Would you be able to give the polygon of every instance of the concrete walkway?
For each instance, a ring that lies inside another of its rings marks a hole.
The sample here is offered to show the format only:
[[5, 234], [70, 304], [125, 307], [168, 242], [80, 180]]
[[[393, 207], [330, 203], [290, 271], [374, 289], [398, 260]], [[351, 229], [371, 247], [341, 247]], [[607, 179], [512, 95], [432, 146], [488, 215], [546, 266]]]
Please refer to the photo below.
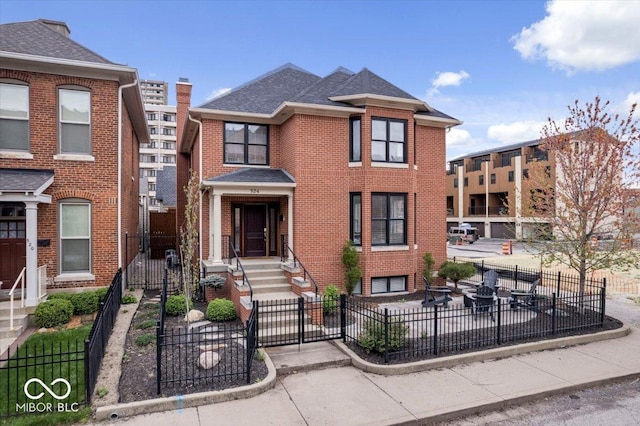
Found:
[[[110, 422], [115, 423], [127, 422], [138, 425], [178, 424], [201, 425], [209, 424], [242, 425], [367, 425], [412, 424], [440, 422], [459, 416], [521, 403], [552, 395], [592, 386], [623, 378], [640, 376], [640, 329], [625, 327], [607, 336], [614, 338], [563, 348], [581, 341], [573, 337], [545, 346], [561, 348], [541, 350], [544, 346], [517, 346], [535, 352], [516, 354], [504, 348], [462, 357], [433, 360], [384, 368], [359, 363], [359, 368], [344, 366], [349, 352], [346, 348], [326, 343], [270, 349], [267, 364], [280, 370], [277, 378], [265, 379], [263, 393], [249, 398], [218, 402], [211, 398], [200, 406], [135, 416]], [[312, 363], [327, 368], [327, 359], [337, 368], [309, 369]]]

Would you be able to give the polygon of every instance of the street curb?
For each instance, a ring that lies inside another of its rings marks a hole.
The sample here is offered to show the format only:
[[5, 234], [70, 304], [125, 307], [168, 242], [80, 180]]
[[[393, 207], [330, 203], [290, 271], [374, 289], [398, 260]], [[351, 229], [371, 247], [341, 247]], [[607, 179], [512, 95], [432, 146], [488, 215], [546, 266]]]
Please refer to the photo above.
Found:
[[457, 365], [508, 357], [525, 353], [554, 349], [558, 349], [600, 341], [619, 338], [628, 335], [631, 331], [631, 327], [624, 325], [620, 328], [587, 335], [572, 336], [549, 340], [521, 344], [469, 353], [394, 365], [380, 365], [363, 360], [342, 342], [336, 340], [331, 342], [346, 354], [351, 357], [353, 366], [365, 372], [382, 375], [400, 375], [442, 368], [449, 368]]
[[394, 425], [434, 425], [443, 423], [464, 417], [481, 414], [481, 413], [500, 410], [510, 407], [538, 401], [544, 398], [554, 396], [596, 387], [630, 379], [640, 378], [640, 371], [623, 375], [604, 378], [577, 384], [567, 385], [558, 385], [556, 388], [543, 391], [538, 391], [525, 395], [503, 399], [504, 400], [488, 403], [480, 403], [477, 405], [456, 410], [448, 411], [438, 414], [429, 415], [404, 422], [394, 423]]
[[276, 370], [274, 364], [263, 349], [258, 349], [264, 358], [264, 361], [268, 369], [268, 375], [264, 380], [256, 384], [251, 384], [240, 387], [217, 391], [200, 392], [182, 396], [174, 396], [98, 407], [95, 412], [94, 418], [98, 421], [111, 420], [138, 415], [146, 414], [171, 410], [176, 410], [200, 406], [208, 404], [224, 402], [233, 400], [253, 397], [265, 392], [275, 386], [276, 382]]

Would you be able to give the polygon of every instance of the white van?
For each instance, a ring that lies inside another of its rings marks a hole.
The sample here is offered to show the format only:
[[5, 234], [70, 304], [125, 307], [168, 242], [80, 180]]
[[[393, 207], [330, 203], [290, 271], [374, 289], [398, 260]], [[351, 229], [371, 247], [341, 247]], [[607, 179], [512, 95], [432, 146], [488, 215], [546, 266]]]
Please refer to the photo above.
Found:
[[479, 237], [477, 232], [477, 228], [472, 227], [468, 224], [463, 223], [456, 227], [452, 227], [449, 229], [448, 236], [451, 240], [451, 238], [459, 237], [463, 240], [471, 244], [479, 239]]

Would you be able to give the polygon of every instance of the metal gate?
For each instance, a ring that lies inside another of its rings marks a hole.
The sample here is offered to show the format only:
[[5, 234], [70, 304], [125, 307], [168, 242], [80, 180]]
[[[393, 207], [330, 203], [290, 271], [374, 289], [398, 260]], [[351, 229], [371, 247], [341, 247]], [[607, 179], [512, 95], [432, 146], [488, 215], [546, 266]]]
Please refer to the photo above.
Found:
[[148, 234], [132, 235], [126, 234], [125, 249], [125, 259], [127, 266], [124, 272], [127, 288], [142, 288], [146, 290], [153, 289], [161, 290], [163, 282], [165, 267], [170, 271], [178, 272], [179, 263], [178, 254], [178, 237], [174, 235], [154, 234]]
[[308, 300], [302, 297], [295, 299], [271, 300], [260, 301], [256, 302], [258, 331], [258, 341], [260, 345], [266, 347], [291, 345], [344, 338], [345, 310], [346, 296], [342, 295], [338, 298], [317, 296]]

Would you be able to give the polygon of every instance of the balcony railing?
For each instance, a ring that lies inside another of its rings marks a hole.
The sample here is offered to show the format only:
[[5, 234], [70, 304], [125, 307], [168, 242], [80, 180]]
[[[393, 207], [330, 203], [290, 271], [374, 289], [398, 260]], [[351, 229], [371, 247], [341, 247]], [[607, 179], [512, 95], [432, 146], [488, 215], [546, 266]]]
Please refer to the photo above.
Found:
[[475, 163], [467, 164], [465, 168], [466, 172], [471, 172], [478, 171], [482, 170], [482, 165], [484, 162], [480, 163]]
[[530, 154], [526, 156], [526, 163], [529, 163], [535, 161], [548, 161], [548, 153], [546, 152], [540, 152], [532, 155]]
[[493, 165], [494, 168], [509, 167], [511, 166], [511, 159], [514, 157], [503, 157], [495, 159], [494, 158]]
[[[508, 215], [508, 207], [501, 205], [488, 205], [488, 215], [493, 216], [503, 216]], [[480, 206], [473, 206], [469, 207], [469, 216], [484, 216], [487, 211], [487, 206], [482, 205]]]

